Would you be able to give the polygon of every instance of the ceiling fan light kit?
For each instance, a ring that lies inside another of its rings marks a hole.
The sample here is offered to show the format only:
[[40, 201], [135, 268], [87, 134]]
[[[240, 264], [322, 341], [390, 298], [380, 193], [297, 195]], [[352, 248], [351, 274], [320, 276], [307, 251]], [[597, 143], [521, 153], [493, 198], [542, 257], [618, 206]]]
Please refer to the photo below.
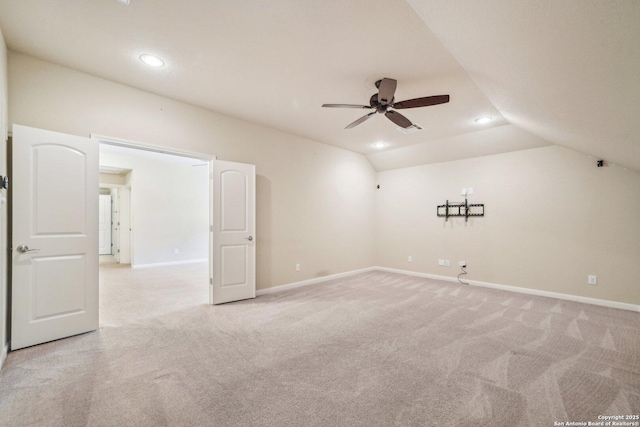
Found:
[[345, 127], [345, 129], [352, 129], [370, 118], [376, 113], [383, 114], [394, 123], [401, 128], [406, 129], [414, 126], [410, 120], [395, 110], [400, 109], [405, 109], [422, 107], [448, 103], [450, 99], [449, 95], [440, 95], [418, 98], [396, 102], [394, 97], [397, 85], [397, 81], [389, 78], [384, 78], [374, 83], [378, 89], [378, 93], [372, 95], [369, 101], [369, 105], [345, 104], [323, 104], [322, 107], [333, 108], [346, 108], [369, 109], [373, 111], [358, 119]]

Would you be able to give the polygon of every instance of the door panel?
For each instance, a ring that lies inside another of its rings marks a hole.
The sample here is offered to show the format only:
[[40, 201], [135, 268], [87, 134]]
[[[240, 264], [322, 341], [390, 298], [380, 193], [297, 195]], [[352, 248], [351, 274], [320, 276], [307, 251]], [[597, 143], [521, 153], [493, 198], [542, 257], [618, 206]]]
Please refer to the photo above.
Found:
[[[63, 236], [82, 235], [86, 233], [86, 225], [83, 213], [86, 209], [85, 204], [86, 173], [85, 166], [87, 160], [85, 154], [71, 147], [63, 146], [52, 143], [44, 143], [30, 147], [29, 156], [33, 167], [30, 168], [31, 176], [31, 191], [34, 209], [31, 215], [33, 219], [31, 235], [36, 236]], [[80, 211], [58, 209], [52, 212], [45, 209], [51, 206], [77, 206]], [[68, 166], [68, 170], [64, 174], [60, 174], [60, 165]], [[14, 139], [14, 145], [21, 143]], [[57, 191], [61, 187], [67, 191]]]
[[98, 323], [98, 142], [90, 139], [37, 129], [13, 125], [12, 170], [12, 325], [11, 350], [17, 349], [97, 329]]
[[221, 203], [221, 232], [247, 232], [247, 222], [248, 218], [247, 211], [247, 198], [248, 176], [236, 170], [227, 170], [221, 173], [220, 180], [220, 191], [222, 192]]
[[[71, 313], [83, 312], [85, 308], [84, 287], [84, 278], [86, 274], [86, 257], [82, 255], [72, 255], [74, 256], [40, 257], [34, 256], [31, 263], [32, 269], [31, 276], [35, 279], [30, 283], [34, 306], [33, 320], [37, 321]], [[60, 281], [58, 277], [65, 277], [65, 282]]]
[[225, 287], [239, 285], [244, 285], [247, 281], [247, 245], [239, 245], [237, 246], [229, 245], [221, 247], [221, 278], [222, 280], [221, 287]]
[[217, 304], [251, 298], [255, 298], [256, 281], [255, 276], [255, 166], [251, 165], [215, 160], [213, 164], [213, 223], [212, 278], [212, 303]]

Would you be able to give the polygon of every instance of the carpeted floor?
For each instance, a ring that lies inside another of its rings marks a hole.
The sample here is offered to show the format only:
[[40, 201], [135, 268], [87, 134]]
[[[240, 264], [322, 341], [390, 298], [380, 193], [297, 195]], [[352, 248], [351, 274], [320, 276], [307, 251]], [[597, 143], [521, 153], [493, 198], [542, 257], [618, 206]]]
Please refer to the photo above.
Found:
[[206, 265], [130, 270], [113, 264], [101, 267], [101, 330], [11, 353], [0, 375], [0, 424], [10, 426], [36, 425], [53, 426], [522, 426], [554, 426], [554, 422], [597, 421], [599, 415], [640, 414], [640, 313], [504, 292], [382, 272], [373, 272], [217, 307], [208, 306]]

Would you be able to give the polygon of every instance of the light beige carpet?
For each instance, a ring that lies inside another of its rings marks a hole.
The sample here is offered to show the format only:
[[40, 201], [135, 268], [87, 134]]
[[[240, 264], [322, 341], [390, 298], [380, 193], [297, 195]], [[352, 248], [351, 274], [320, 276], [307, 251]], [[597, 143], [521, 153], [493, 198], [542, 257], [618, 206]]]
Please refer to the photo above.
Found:
[[381, 272], [374, 272], [215, 307], [207, 306], [206, 267], [196, 265], [131, 271], [114, 265], [101, 267], [101, 330], [11, 353], [0, 376], [0, 425], [85, 426], [553, 426], [555, 421], [596, 421], [599, 415], [640, 414], [640, 314], [631, 312]]

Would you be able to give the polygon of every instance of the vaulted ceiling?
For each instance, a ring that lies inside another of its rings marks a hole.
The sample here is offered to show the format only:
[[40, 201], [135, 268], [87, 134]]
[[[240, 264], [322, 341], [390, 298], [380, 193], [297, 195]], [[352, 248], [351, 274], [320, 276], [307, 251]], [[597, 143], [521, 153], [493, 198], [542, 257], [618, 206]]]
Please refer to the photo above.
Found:
[[[130, 0], [129, 6], [118, 0], [0, 0], [0, 23], [8, 48], [117, 82], [367, 155], [378, 170], [558, 144], [640, 171], [640, 61], [637, 47], [640, 43], [640, 2], [633, 0], [524, 0], [332, 0], [314, 1]], [[364, 114], [366, 110], [321, 108], [322, 103], [368, 104], [369, 97], [377, 91], [373, 83], [384, 76], [398, 80], [396, 100], [449, 93], [451, 103], [401, 111], [425, 130], [407, 135], [402, 133], [381, 114], [348, 131], [344, 127]], [[152, 53], [164, 59], [166, 66], [153, 70], [138, 60], [141, 53]], [[474, 121], [484, 115], [495, 119], [484, 126]], [[371, 145], [380, 140], [388, 144], [381, 152]]]

